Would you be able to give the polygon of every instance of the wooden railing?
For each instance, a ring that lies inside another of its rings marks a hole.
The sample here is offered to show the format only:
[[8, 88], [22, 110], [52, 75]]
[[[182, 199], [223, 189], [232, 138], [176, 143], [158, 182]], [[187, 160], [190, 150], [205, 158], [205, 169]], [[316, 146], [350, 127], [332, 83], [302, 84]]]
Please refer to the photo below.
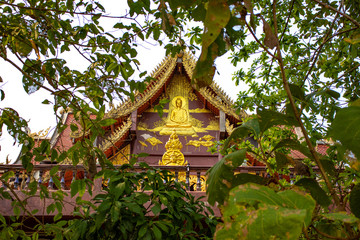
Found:
[[[40, 218], [47, 216], [55, 216], [56, 212], [48, 212], [44, 210], [53, 203], [53, 199], [43, 200], [40, 194], [36, 194], [30, 198], [22, 190], [28, 190], [30, 185], [35, 183], [43, 188], [46, 187], [51, 191], [56, 191], [60, 188], [67, 193], [64, 197], [64, 207], [62, 211], [63, 216], [72, 217], [74, 208], [75, 198], [70, 194], [70, 186], [72, 182], [77, 179], [85, 179], [88, 175], [83, 165], [76, 166], [68, 165], [42, 164], [35, 165], [30, 173], [26, 172], [22, 165], [0, 165], [0, 176], [10, 171], [14, 173], [5, 183], [3, 177], [0, 187], [4, 191], [9, 192], [12, 197], [16, 195], [18, 200], [26, 200], [27, 204], [26, 207], [29, 212], [38, 209], [43, 209], [43, 211], [38, 211], [35, 215]], [[188, 165], [186, 166], [152, 166], [152, 167], [173, 172], [175, 176], [175, 180], [184, 182], [187, 189], [195, 198], [202, 197], [204, 202], [207, 201], [205, 185], [206, 177], [206, 173], [211, 166], [200, 166]], [[94, 180], [92, 190], [92, 196], [87, 192], [83, 195], [82, 200], [91, 201], [93, 197], [100, 193], [102, 193], [107, 184], [108, 180], [99, 178]], [[246, 166], [237, 168], [234, 172], [244, 173], [248, 173], [261, 176], [266, 178], [270, 177], [267, 172], [265, 166]], [[0, 206], [0, 214], [4, 216], [14, 216], [13, 209], [12, 200], [8, 199], [2, 199]], [[53, 175], [61, 183], [56, 185], [49, 173], [51, 169], [56, 166], [58, 167], [58, 172]], [[293, 169], [290, 169], [290, 173], [283, 176], [278, 176], [278, 178], [284, 177], [289, 181], [293, 181], [295, 176]], [[146, 169], [136, 166], [133, 171], [145, 171]], [[220, 216], [219, 208], [213, 207], [216, 216]], [[97, 170], [101, 170], [100, 165]], [[314, 169], [315, 173], [318, 170]]]
[[[1, 187], [6, 188], [9, 186], [13, 189], [18, 190], [27, 188], [31, 181], [37, 181], [38, 185], [45, 185], [50, 189], [55, 189], [53, 177], [49, 175], [50, 170], [55, 166], [59, 167], [57, 175], [60, 181], [61, 189], [67, 190], [73, 180], [87, 178], [88, 174], [83, 165], [71, 166], [73, 165], [67, 165], [45, 164], [35, 165], [30, 173], [25, 171], [22, 165], [0, 165], [0, 174], [3, 174], [9, 171], [13, 171], [16, 174], [5, 184], [3, 183]], [[194, 165], [180, 166], [161, 166], [155, 165], [154, 168], [171, 171], [175, 174], [176, 180], [184, 181], [188, 191], [205, 191], [205, 176], [210, 167], [211, 166], [198, 166]], [[249, 173], [265, 177], [270, 177], [266, 170], [266, 166], [244, 166], [236, 169], [236, 172], [245, 173]], [[94, 190], [101, 190], [103, 186], [101, 179], [94, 182]], [[293, 169], [290, 169], [289, 179], [294, 179], [294, 174]], [[138, 171], [144, 171], [144, 169], [136, 165], [133, 170]], [[100, 170], [100, 166], [98, 166], [98, 170]]]

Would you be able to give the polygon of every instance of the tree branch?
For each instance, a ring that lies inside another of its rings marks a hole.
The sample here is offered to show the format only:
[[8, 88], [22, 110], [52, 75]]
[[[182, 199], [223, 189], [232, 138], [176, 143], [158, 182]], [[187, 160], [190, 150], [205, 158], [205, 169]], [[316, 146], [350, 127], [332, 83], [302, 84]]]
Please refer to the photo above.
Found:
[[271, 53], [267, 48], [267, 47], [264, 46], [256, 36], [254, 32], [252, 30], [248, 23], [245, 20], [245, 23], [251, 34], [254, 38], [257, 43], [271, 56], [274, 58], [276, 58], [276, 56]]
[[313, 61], [302, 83], [302, 87], [304, 84], [311, 72], [320, 54], [321, 50], [327, 41], [328, 41], [330, 33], [332, 30], [339, 15], [339, 13], [337, 13], [331, 25], [323, 39], [323, 41], [317, 49], [316, 48], [315, 54], [312, 59], [313, 59]]
[[353, 23], [359, 28], [360, 28], [360, 23], [356, 21], [356, 20], [352, 18], [348, 15], [344, 13], [343, 13], [339, 10], [338, 10], [335, 8], [327, 4], [322, 2], [319, 0], [312, 0], [326, 8], [327, 8], [341, 15]]
[[[283, 60], [282, 59], [280, 45], [277, 41], [277, 51], [278, 55], [277, 58], [281, 72], [282, 79], [284, 88], [286, 92], [292, 109], [294, 113], [296, 119], [299, 124], [305, 139], [307, 145], [308, 145], [310, 152], [319, 168], [321, 174], [337, 206], [341, 207], [340, 201], [328, 177], [315, 149], [311, 142], [307, 132], [302, 121], [299, 113], [295, 104], [286, 76], [284, 68]], [[277, 28], [276, 7], [276, 0], [274, 0], [273, 7], [273, 14], [274, 24], [275, 36], [278, 36]]]

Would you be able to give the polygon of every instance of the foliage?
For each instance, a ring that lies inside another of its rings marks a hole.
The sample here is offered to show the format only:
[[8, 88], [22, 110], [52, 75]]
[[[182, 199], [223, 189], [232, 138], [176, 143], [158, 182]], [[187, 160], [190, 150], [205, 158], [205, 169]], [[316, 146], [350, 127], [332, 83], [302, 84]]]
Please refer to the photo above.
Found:
[[94, 199], [98, 204], [94, 213], [89, 207], [85, 209], [81, 219], [77, 219], [70, 221], [68, 229], [65, 231], [67, 239], [201, 239], [212, 238], [217, 221], [215, 218], [211, 218], [208, 214], [213, 214], [212, 209], [205, 206], [205, 203], [199, 199], [195, 199], [191, 194], [187, 193], [182, 183], [176, 182], [174, 177], [170, 172], [153, 169], [143, 163], [144, 172], [135, 172], [130, 165], [122, 165], [118, 170], [111, 169], [104, 170], [98, 173], [97, 177], [101, 177], [109, 179], [105, 193], [97, 195]]
[[[235, 106], [240, 110], [244, 109], [256, 110], [256, 115], [244, 120], [242, 125], [236, 128], [224, 143], [221, 153], [226, 156], [209, 171], [208, 190], [210, 204], [219, 203], [223, 212], [224, 226], [215, 234], [219, 239], [226, 238], [262, 239], [277, 238], [283, 239], [314, 238], [357, 239], [360, 235], [358, 227], [359, 220], [352, 215], [332, 218], [339, 211], [350, 210], [357, 217], [358, 209], [355, 203], [358, 198], [358, 180], [359, 136], [358, 132], [359, 88], [359, 40], [360, 25], [358, 12], [360, 4], [357, 0], [342, 1], [298, 0], [280, 1], [257, 0], [231, 1], [209, 1], [203, 19], [205, 31], [201, 37], [201, 54], [195, 70], [195, 84], [203, 76], [211, 75], [216, 58], [230, 50], [232, 63], [236, 66], [247, 62], [251, 66], [245, 70], [241, 65], [233, 77], [237, 84], [243, 82], [249, 86], [248, 90], [241, 92]], [[253, 198], [250, 203], [245, 200], [242, 190], [247, 189], [261, 196], [272, 189], [279, 195], [294, 191], [299, 185], [310, 194], [317, 204], [310, 223], [303, 225], [300, 215], [295, 217], [296, 226], [288, 226], [285, 216], [281, 216], [279, 206], [284, 207], [287, 201], [281, 200], [278, 207], [265, 206], [261, 197]], [[247, 183], [252, 181], [259, 183], [260, 179], [256, 178], [238, 182], [234, 170], [246, 161], [245, 157], [250, 156], [265, 165], [271, 178], [263, 187]], [[316, 145], [320, 140], [328, 143], [327, 157], [317, 153]], [[294, 183], [287, 180], [279, 180], [280, 176], [288, 176], [290, 166], [294, 167], [294, 171], [298, 175]], [[286, 131], [296, 128], [301, 131], [304, 138], [300, 139]], [[304, 161], [295, 160], [290, 153], [296, 151], [304, 155]], [[278, 210], [278, 224], [275, 228], [270, 212], [274, 213]], [[251, 231], [266, 226], [267, 233]], [[212, 7], [221, 4], [222, 13]], [[249, 214], [256, 214], [253, 220]], [[216, 14], [211, 20], [207, 17]], [[225, 214], [232, 212], [229, 217]]]
[[216, 233], [216, 238], [221, 239], [240, 239], [245, 236], [251, 239], [269, 239], [273, 238], [286, 239], [297, 239], [301, 232], [303, 226], [307, 227], [311, 224], [312, 213], [315, 207], [315, 201], [307, 194], [303, 192], [294, 190], [288, 190], [276, 193], [272, 190], [264, 186], [257, 185], [252, 183], [247, 183], [234, 188], [230, 191], [228, 205], [224, 208], [223, 215], [224, 222]]

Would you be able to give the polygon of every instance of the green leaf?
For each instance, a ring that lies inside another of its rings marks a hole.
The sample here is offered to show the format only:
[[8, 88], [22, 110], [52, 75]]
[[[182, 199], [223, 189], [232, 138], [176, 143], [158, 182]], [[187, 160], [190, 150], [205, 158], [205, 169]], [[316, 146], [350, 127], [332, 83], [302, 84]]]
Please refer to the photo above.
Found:
[[230, 142], [234, 140], [236, 141], [241, 140], [247, 137], [252, 133], [256, 136], [258, 136], [260, 133], [259, 121], [255, 118], [256, 119], [252, 119], [244, 123], [240, 126], [235, 128], [230, 135], [226, 140], [224, 144], [223, 150], [226, 150], [229, 146]]
[[14, 39], [14, 43], [15, 49], [21, 56], [28, 56], [32, 50], [32, 45], [30, 41], [22, 38], [21, 37], [17, 37]]
[[[237, 202], [253, 203], [253, 201], [258, 201], [264, 204], [278, 206], [283, 206], [283, 198], [277, 194], [271, 189], [267, 187], [259, 185], [252, 183], [246, 183], [248, 184], [240, 185], [230, 191], [229, 196], [229, 205], [239, 203]], [[232, 214], [229, 211], [228, 214]]]
[[55, 167], [51, 168], [50, 173], [51, 176], [54, 176], [59, 170], [59, 165], [56, 165], [58, 166], [53, 166]]
[[117, 121], [114, 119], [104, 119], [98, 124], [102, 127], [104, 127], [112, 125], [116, 123]]
[[356, 184], [358, 185], [355, 185], [350, 194], [349, 200], [351, 212], [358, 218], [360, 218], [360, 184]]
[[206, 10], [204, 6], [204, 4], [199, 4], [192, 12], [192, 16], [194, 19], [194, 21], [204, 21], [206, 16]]
[[63, 213], [59, 213], [55, 215], [54, 218], [54, 222], [56, 222], [61, 219], [63, 215], [61, 214]]
[[299, 239], [299, 237], [302, 232], [303, 224], [306, 214], [304, 209], [300, 209], [296, 210], [278, 207], [269, 206], [264, 209], [259, 210], [255, 216], [255, 220], [253, 224], [249, 224], [249, 228], [248, 239], [295, 239], [293, 240]]
[[138, 233], [138, 239], [140, 239], [146, 234], [147, 230], [147, 225], [145, 224], [143, 225], [142, 225]]
[[277, 193], [270, 188], [251, 183], [237, 186], [230, 191], [228, 200], [226, 205], [222, 206], [223, 212], [223, 221], [225, 222], [217, 227], [216, 238], [219, 239], [298, 239], [302, 231], [304, 224], [308, 226], [311, 222], [312, 213], [315, 207], [315, 202], [307, 193], [290, 190]]
[[116, 200], [119, 199], [119, 198], [123, 193], [125, 189], [126, 185], [126, 183], [124, 182], [119, 182], [121, 183], [117, 184], [113, 190], [114, 190], [115, 197], [114, 197]]
[[229, 21], [231, 15], [229, 7], [226, 0], [210, 0], [207, 5], [207, 10], [204, 22], [204, 32], [202, 38], [202, 47], [201, 54], [197, 63], [195, 67], [193, 75], [193, 79], [195, 83], [198, 88], [209, 86], [212, 82], [213, 76], [215, 72], [214, 62], [217, 56], [222, 55], [225, 44], [221, 33]]
[[340, 98], [340, 93], [339, 93], [335, 91], [330, 89], [326, 89], [326, 94], [327, 94], [332, 97], [336, 99]]
[[268, 179], [264, 178], [263, 177], [252, 174], [246, 173], [235, 174], [234, 178], [231, 183], [233, 188], [234, 187], [242, 184], [251, 183], [255, 183], [261, 185], [265, 185], [268, 181]]
[[289, 126], [299, 126], [299, 124], [296, 119], [292, 115], [288, 115], [282, 114], [278, 112], [266, 109], [260, 108], [258, 108], [257, 111], [260, 130], [262, 132], [266, 131], [268, 129], [273, 126], [280, 126], [284, 125]]
[[348, 212], [335, 212], [333, 213], [325, 213], [321, 215], [325, 217], [326, 218], [335, 221], [341, 221], [341, 222], [353, 224], [354, 223], [359, 222], [359, 219], [352, 215], [347, 213]]
[[317, 203], [324, 207], [328, 207], [331, 203], [331, 201], [329, 197], [322, 188], [321, 188], [319, 184], [315, 179], [311, 178], [303, 178], [301, 179], [295, 183], [295, 185], [300, 186], [304, 188], [310, 192], [311, 196], [315, 199]]
[[5, 97], [5, 93], [1, 88], [0, 90], [0, 101], [3, 101]]
[[336, 173], [336, 169], [333, 161], [326, 159], [320, 159], [320, 161], [325, 170], [329, 175], [334, 177]]
[[153, 224], [157, 226], [163, 231], [166, 232], [168, 232], [169, 228], [167, 225], [160, 221], [158, 221]]
[[232, 167], [232, 169], [234, 169], [240, 166], [244, 161], [246, 153], [246, 149], [240, 149], [240, 150], [233, 152], [227, 155], [223, 158], [225, 166], [226, 165], [228, 165]]
[[293, 84], [289, 84], [289, 86], [292, 96], [302, 101], [305, 100], [305, 96], [304, 89], [303, 90], [300, 86]]
[[53, 213], [55, 210], [55, 204], [53, 203], [49, 205], [48, 206], [46, 209], [47, 214]]
[[[231, 16], [229, 7], [226, 0], [210, 0], [208, 4], [204, 24], [205, 31], [202, 38], [202, 53], [205, 53], [210, 45], [212, 44], [219, 35], [221, 31], [227, 24]], [[203, 57], [206, 58], [206, 54], [204, 54]]]
[[309, 158], [312, 159], [313, 157], [309, 149], [301, 144], [298, 140], [290, 139], [283, 139], [274, 147], [272, 151], [274, 151], [280, 148], [289, 148], [294, 150], [298, 150], [299, 151]]
[[222, 205], [231, 187], [231, 183], [233, 179], [234, 175], [233, 170], [243, 163], [246, 153], [246, 149], [242, 149], [237, 151], [226, 156], [215, 164], [214, 166], [209, 169], [207, 173], [208, 177], [207, 182], [207, 188], [208, 202], [213, 205], [217, 202]]
[[0, 221], [2, 224], [6, 224], [6, 220], [1, 214], [0, 216]]
[[351, 44], [355, 44], [360, 43], [360, 34], [354, 34], [354, 35], [350, 37], [352, 38], [344, 38], [344, 41], [349, 43]]
[[86, 184], [84, 180], [82, 179], [78, 179], [80, 180], [75, 180], [75, 181], [71, 183], [71, 197], [73, 197], [78, 193], [80, 197], [82, 197], [86, 190]]
[[72, 123], [71, 125], [70, 123], [70, 128], [72, 132], [74, 132], [78, 131], [78, 126], [76, 124]]
[[295, 190], [287, 190], [276, 193], [279, 195], [283, 198], [283, 203], [288, 207], [296, 209], [306, 209], [306, 215], [304, 219], [305, 226], [307, 226], [307, 227], [311, 224], [313, 212], [316, 206], [316, 203], [312, 197], [308, 194], [307, 193]]
[[344, 108], [338, 111], [334, 120], [331, 126], [330, 135], [341, 142], [343, 146], [344, 146], [355, 154], [356, 158], [360, 160], [360, 146], [359, 148], [360, 142], [360, 106], [352, 106], [347, 108]]
[[161, 211], [161, 205], [159, 203], [155, 202], [153, 208], [152, 206], [151, 210], [155, 216]]
[[155, 237], [155, 239], [157, 239], [161, 240], [162, 238], [162, 234], [159, 228], [154, 225], [153, 224], [152, 230]]
[[278, 171], [279, 170], [283, 168], [292, 163], [293, 160], [286, 154], [285, 154], [275, 151], [275, 158]]
[[170, 102], [170, 100], [168, 99], [161, 99], [158, 104], [154, 106], [154, 110], [157, 111], [160, 117], [161, 119], [163, 115], [163, 110], [166, 104]]
[[38, 240], [39, 239], [39, 235], [38, 232], [34, 232], [32, 235], [32, 240]]

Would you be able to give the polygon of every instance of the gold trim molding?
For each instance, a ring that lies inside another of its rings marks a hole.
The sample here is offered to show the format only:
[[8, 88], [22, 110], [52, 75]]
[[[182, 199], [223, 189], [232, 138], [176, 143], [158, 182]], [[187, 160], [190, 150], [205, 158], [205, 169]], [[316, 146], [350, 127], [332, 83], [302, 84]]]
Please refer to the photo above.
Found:
[[129, 117], [126, 122], [125, 122], [114, 131], [111, 136], [110, 136], [98, 147], [103, 151], [104, 151], [113, 146], [117, 141], [121, 139], [126, 132], [131, 128], [132, 122], [130, 118], [131, 117]]

